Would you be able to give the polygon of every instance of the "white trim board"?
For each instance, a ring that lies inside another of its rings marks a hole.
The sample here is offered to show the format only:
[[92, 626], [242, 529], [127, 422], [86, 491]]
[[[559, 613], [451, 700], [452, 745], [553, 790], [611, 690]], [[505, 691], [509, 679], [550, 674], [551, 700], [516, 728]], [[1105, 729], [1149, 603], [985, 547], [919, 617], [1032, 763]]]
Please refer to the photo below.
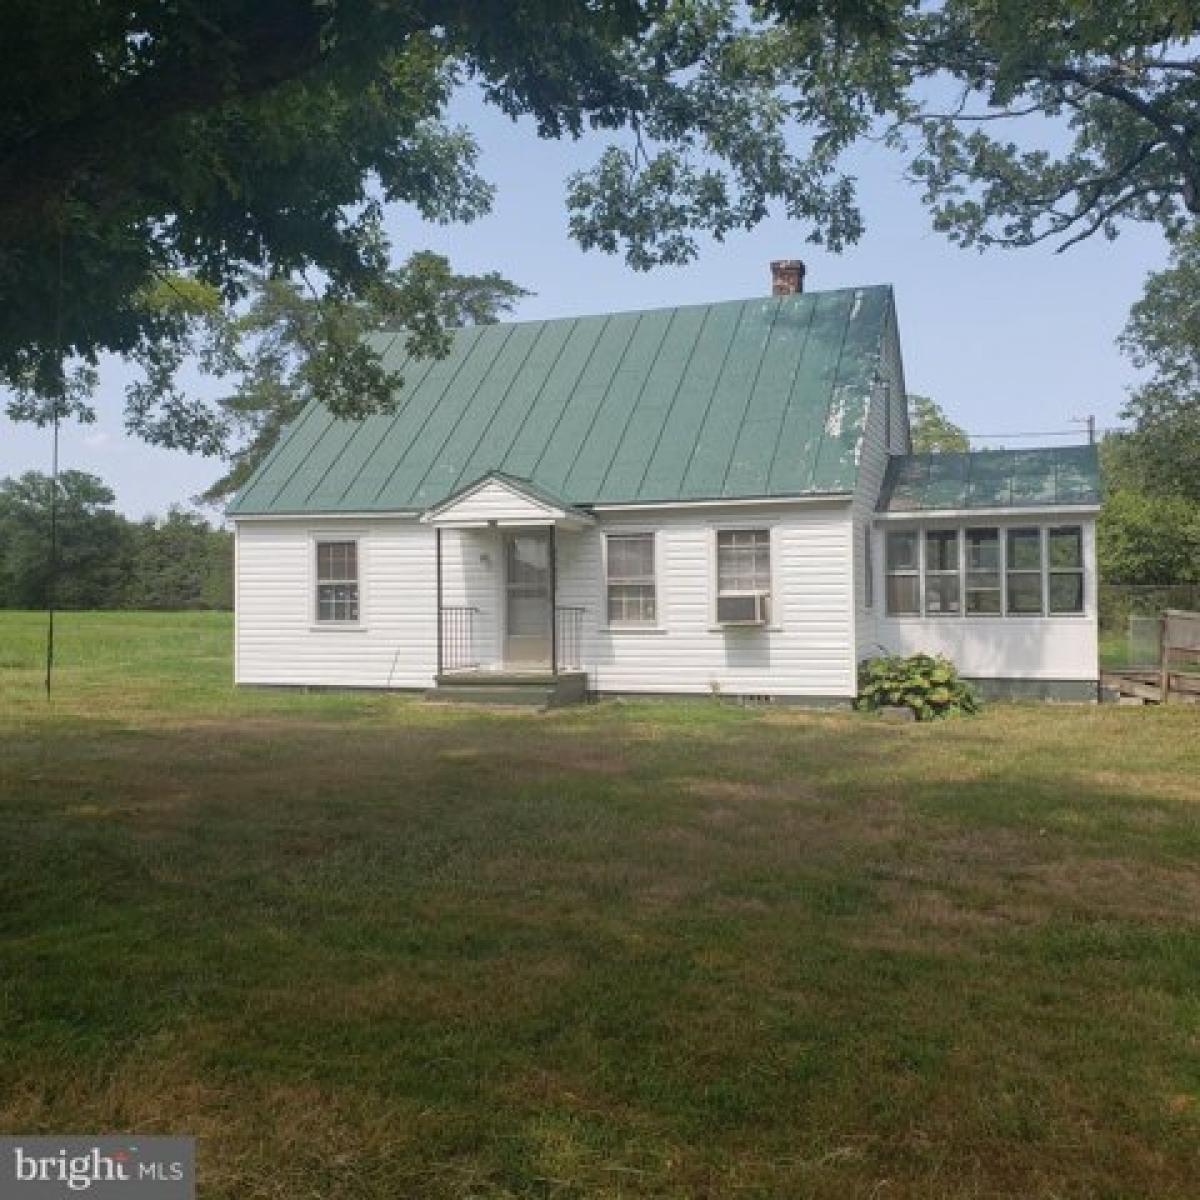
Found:
[[917, 510], [875, 513], [873, 518], [876, 523], [939, 521], [947, 520], [960, 521], [979, 519], [993, 520], [1008, 519], [1016, 523], [1032, 520], [1046, 520], [1061, 516], [1080, 516], [1097, 515], [1100, 510], [1100, 505], [1081, 505], [1031, 506], [1016, 508], [1010, 507], [942, 509]]

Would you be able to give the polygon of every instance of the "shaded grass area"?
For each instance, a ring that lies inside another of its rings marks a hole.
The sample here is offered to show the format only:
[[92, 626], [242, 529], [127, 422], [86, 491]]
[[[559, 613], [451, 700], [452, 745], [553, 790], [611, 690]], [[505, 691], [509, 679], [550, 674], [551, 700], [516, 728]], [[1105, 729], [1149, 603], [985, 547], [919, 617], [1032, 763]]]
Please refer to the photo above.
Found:
[[172, 1131], [197, 1133], [205, 1197], [1114, 1197], [1195, 1195], [1200, 1107], [1200, 830], [1196, 710], [994, 706], [978, 721], [894, 727], [860, 715], [737, 709], [713, 704], [605, 704], [542, 716], [426, 707], [405, 697], [232, 691], [228, 617], [70, 614], [61, 620], [62, 688], [48, 706], [38, 689], [38, 620], [0, 614], [0, 1126], [27, 1131]]

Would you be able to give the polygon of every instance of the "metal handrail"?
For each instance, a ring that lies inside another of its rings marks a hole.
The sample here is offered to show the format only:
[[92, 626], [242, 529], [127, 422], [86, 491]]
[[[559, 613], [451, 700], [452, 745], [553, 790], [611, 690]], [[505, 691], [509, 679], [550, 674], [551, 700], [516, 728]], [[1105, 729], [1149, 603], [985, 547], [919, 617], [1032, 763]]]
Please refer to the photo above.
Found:
[[441, 606], [439, 612], [441, 643], [442, 650], [441, 665], [442, 670], [456, 670], [475, 669], [479, 664], [475, 653], [474, 618], [479, 609], [473, 606]]
[[555, 611], [557, 658], [556, 669], [579, 670], [582, 665], [582, 627], [585, 608], [581, 606], [558, 606]]

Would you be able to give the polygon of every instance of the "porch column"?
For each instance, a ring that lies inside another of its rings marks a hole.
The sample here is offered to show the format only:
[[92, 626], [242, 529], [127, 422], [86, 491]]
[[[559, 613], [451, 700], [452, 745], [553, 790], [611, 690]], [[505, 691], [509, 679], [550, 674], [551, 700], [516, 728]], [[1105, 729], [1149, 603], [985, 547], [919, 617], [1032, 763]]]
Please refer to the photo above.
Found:
[[436, 615], [437, 633], [436, 637], [437, 653], [437, 677], [443, 675], [443, 617], [442, 538], [442, 530], [441, 526], [435, 526], [436, 570], [436, 602], [437, 608]]
[[557, 595], [557, 526], [552, 524], [550, 528], [549, 555], [550, 598], [551, 650], [551, 666], [552, 674], [558, 675]]

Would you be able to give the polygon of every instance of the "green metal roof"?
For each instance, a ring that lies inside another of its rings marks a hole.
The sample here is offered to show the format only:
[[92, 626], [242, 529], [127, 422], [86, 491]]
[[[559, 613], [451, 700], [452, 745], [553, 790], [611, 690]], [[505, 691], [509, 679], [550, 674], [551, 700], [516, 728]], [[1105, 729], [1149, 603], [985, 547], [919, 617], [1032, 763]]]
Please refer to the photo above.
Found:
[[986, 508], [1050, 508], [1069, 505], [1099, 505], [1101, 496], [1098, 455], [1094, 445], [1014, 450], [987, 450], [969, 453], [915, 454], [891, 458], [877, 509], [883, 512], [897, 512]]
[[491, 471], [503, 471], [576, 505], [849, 493], [856, 483], [858, 454], [892, 300], [890, 287], [872, 287], [596, 316], [473, 327], [456, 332], [449, 355], [436, 361], [411, 359], [399, 334], [375, 335], [385, 363], [403, 376], [394, 413], [357, 420], [337, 419], [316, 402], [304, 410], [229, 507], [231, 515], [424, 510]]

